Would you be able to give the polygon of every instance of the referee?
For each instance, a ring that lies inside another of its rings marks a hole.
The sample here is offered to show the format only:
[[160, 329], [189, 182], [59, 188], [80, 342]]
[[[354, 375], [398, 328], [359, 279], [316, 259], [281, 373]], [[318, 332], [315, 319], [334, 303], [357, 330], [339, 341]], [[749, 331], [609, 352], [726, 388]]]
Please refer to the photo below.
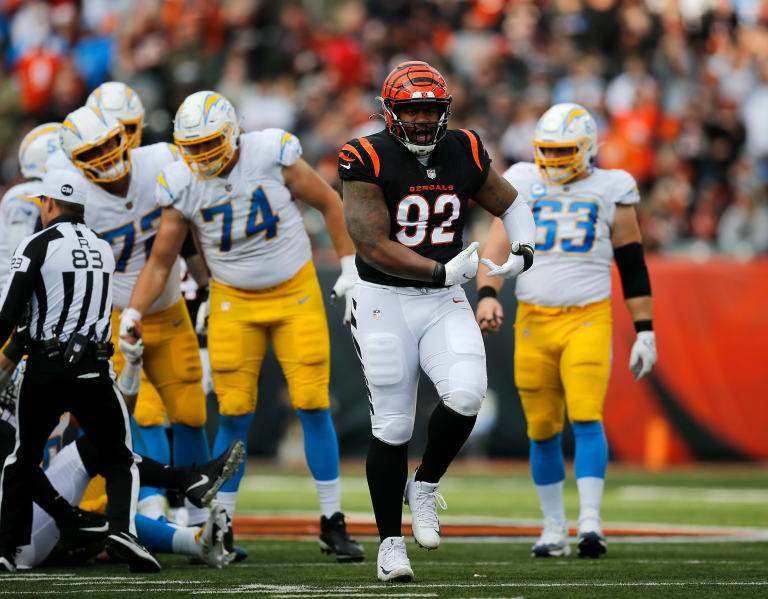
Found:
[[128, 412], [114, 382], [110, 359], [113, 349], [110, 344], [111, 280], [115, 264], [110, 245], [84, 225], [83, 217], [86, 194], [86, 181], [73, 171], [56, 170], [46, 173], [41, 190], [41, 218], [44, 230], [23, 240], [11, 259], [10, 276], [0, 301], [0, 347], [4, 344], [28, 307], [29, 350], [27, 364], [16, 407], [16, 442], [13, 453], [5, 460], [0, 487], [0, 571], [14, 572], [16, 549], [29, 543], [32, 523], [32, 480], [41, 461], [46, 440], [64, 412], [71, 412], [101, 455], [109, 505], [109, 535], [104, 545], [113, 557], [131, 563], [131, 571], [155, 572], [160, 569], [158, 562], [136, 539], [134, 520], [139, 484], [138, 470], [134, 462]]

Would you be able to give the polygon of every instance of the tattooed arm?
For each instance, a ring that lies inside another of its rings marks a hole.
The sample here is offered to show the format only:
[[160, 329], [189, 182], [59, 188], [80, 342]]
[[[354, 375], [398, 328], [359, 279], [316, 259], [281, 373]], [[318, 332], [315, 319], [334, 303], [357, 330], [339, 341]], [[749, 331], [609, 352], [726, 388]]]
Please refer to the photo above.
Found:
[[473, 199], [480, 205], [493, 215], [500, 217], [515, 201], [518, 195], [517, 190], [492, 167], [490, 168], [488, 176], [482, 187], [474, 194]]
[[424, 257], [403, 245], [389, 239], [390, 229], [390, 217], [381, 188], [377, 185], [361, 181], [352, 180], [343, 182], [343, 195], [344, 217], [347, 230], [353, 241], [358, 255], [364, 260], [386, 274], [421, 281], [433, 281], [432, 276], [436, 265], [435, 261]]

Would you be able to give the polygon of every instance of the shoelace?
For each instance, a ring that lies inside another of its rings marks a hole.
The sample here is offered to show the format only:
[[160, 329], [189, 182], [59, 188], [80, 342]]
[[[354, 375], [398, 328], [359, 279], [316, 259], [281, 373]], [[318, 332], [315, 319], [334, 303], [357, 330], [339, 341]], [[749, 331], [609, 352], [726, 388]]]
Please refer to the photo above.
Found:
[[447, 510], [447, 503], [441, 493], [437, 490], [429, 492], [419, 490], [416, 500], [417, 517], [421, 523], [436, 529], [439, 528], [439, 522], [437, 516], [437, 504], [443, 510]]

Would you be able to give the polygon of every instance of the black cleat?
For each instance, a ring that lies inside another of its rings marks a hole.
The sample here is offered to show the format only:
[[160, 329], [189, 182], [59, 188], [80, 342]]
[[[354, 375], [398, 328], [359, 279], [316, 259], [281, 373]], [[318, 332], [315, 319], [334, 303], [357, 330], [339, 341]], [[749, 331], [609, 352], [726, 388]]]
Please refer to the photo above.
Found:
[[0, 552], [0, 573], [6, 572], [11, 573], [16, 572], [17, 568], [16, 567], [15, 556], [18, 552], [18, 549], [15, 548], [11, 550], [4, 550]]
[[200, 508], [209, 506], [223, 484], [233, 476], [237, 471], [244, 458], [245, 451], [244, 444], [241, 440], [236, 440], [218, 457], [205, 464], [189, 468], [187, 476], [188, 483], [184, 491], [185, 495], [194, 506]]
[[159, 563], [149, 550], [144, 547], [134, 535], [125, 532], [109, 534], [105, 542], [105, 548], [110, 557], [114, 560], [128, 563], [130, 572], [135, 573], [156, 573], [160, 571], [161, 567]]
[[248, 553], [246, 549], [242, 547], [234, 545], [234, 537], [231, 522], [231, 518], [227, 515], [227, 529], [225, 530], [223, 542], [226, 554], [226, 562], [227, 564], [240, 562], [246, 560], [248, 556]]
[[589, 532], [578, 535], [578, 557], [581, 558], [587, 557], [592, 558], [597, 558], [606, 553], [607, 549], [606, 544], [605, 537], [595, 532]]
[[329, 518], [321, 515], [321, 533], [319, 539], [319, 544], [322, 552], [328, 554], [334, 553], [338, 562], [356, 562], [363, 561], [364, 557], [364, 551], [360, 544], [350, 538], [347, 532], [343, 513], [337, 512]]
[[106, 517], [97, 513], [85, 511], [73, 506], [71, 510], [71, 515], [65, 519], [57, 522], [61, 535], [60, 543], [65, 547], [75, 547], [87, 545], [91, 543], [103, 541], [108, 536], [108, 523]]

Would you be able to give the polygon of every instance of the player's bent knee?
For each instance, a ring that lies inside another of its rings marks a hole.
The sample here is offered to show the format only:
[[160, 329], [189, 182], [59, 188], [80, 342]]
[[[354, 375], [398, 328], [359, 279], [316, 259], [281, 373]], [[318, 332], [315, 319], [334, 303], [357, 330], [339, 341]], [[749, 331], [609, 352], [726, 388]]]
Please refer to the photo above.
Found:
[[579, 401], [569, 402], [568, 409], [568, 415], [571, 422], [580, 422], [603, 421], [603, 410], [602, 401], [586, 400]]
[[443, 400], [444, 404], [453, 411], [463, 416], [476, 416], [480, 409], [485, 393], [485, 389], [481, 391], [478, 389], [458, 389], [450, 392]]
[[294, 388], [289, 387], [289, 391], [293, 407], [297, 410], [312, 411], [327, 409], [330, 405], [327, 383], [323, 385], [301, 385]]
[[169, 390], [174, 396], [174, 401], [168, 412], [169, 421], [174, 424], [182, 424], [191, 427], [199, 428], [205, 425], [207, 418], [206, 402], [201, 385], [198, 381], [192, 384], [172, 385]]
[[529, 438], [534, 441], [540, 442], [548, 440], [558, 434], [562, 432], [564, 424], [546, 420], [538, 420], [529, 419], [527, 433]]
[[372, 416], [372, 430], [373, 436], [385, 443], [396, 446], [401, 445], [408, 442], [412, 435], [414, 424], [414, 420], [408, 416], [404, 415], [393, 415], [385, 417], [378, 417]]
[[449, 391], [442, 398], [445, 405], [456, 413], [465, 416], [475, 416], [479, 411], [487, 390], [487, 379], [484, 360], [477, 359], [454, 364], [449, 371]]
[[213, 371], [214, 385], [218, 396], [219, 414], [229, 416], [241, 416], [252, 413], [255, 409], [257, 398], [257, 389], [251, 376], [243, 372], [219, 372]]
[[165, 409], [163, 404], [159, 397], [152, 397], [142, 401], [141, 394], [135, 405], [133, 416], [138, 425], [142, 427], [163, 426], [165, 422]]

